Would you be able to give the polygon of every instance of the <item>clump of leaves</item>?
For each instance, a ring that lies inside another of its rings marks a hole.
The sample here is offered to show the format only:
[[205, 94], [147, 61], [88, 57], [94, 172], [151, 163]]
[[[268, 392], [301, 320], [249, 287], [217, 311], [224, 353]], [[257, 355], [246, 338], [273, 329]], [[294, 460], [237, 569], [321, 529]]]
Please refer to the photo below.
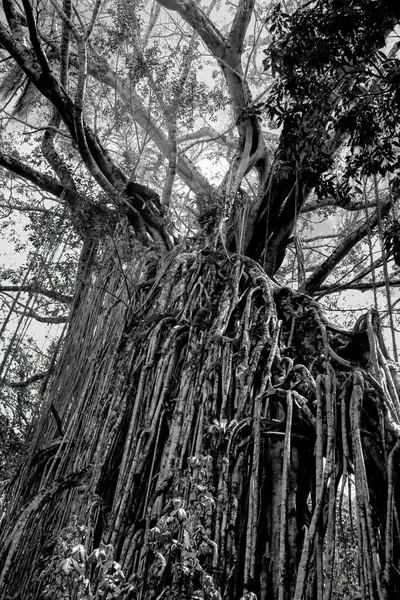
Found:
[[383, 235], [383, 243], [387, 258], [393, 257], [394, 261], [397, 266], [400, 266], [400, 222], [398, 219], [394, 219], [388, 218], [385, 224]]
[[355, 501], [345, 493], [342, 502], [337, 504], [336, 523], [337, 532], [336, 537], [335, 555], [334, 578], [335, 583], [332, 596], [333, 600], [356, 600], [360, 598], [360, 586], [358, 578], [358, 559], [356, 538], [356, 534], [354, 528], [356, 520], [356, 512]]
[[113, 546], [102, 544], [88, 555], [85, 546], [85, 541], [87, 530], [85, 526], [78, 523], [75, 517], [70, 524], [59, 533], [53, 552], [39, 578], [44, 582], [44, 589], [41, 598], [45, 600], [84, 600], [128, 600], [136, 597], [136, 582], [132, 579], [126, 581], [123, 573], [120, 564], [113, 560]]
[[147, 540], [148, 558], [150, 566], [149, 573], [151, 585], [154, 586], [154, 594], [162, 586], [165, 591], [164, 599], [172, 600], [177, 597], [188, 597], [198, 600], [221, 600], [221, 595], [217, 588], [213, 575], [218, 565], [218, 556], [216, 543], [210, 537], [210, 528], [211, 516], [215, 508], [215, 500], [211, 492], [211, 483], [210, 478], [212, 459], [211, 455], [192, 456], [188, 460], [188, 467], [168, 505], [168, 509], [158, 520], [155, 526], [149, 530]]
[[5, 414], [0, 414], [0, 438], [1, 442], [0, 447], [0, 483], [9, 480], [14, 474], [20, 460], [24, 446], [24, 436], [14, 428], [11, 421]]
[[319, 186], [318, 180], [332, 165], [319, 157], [327, 151], [331, 156], [332, 139], [346, 141], [351, 151], [347, 155], [345, 174], [348, 180], [359, 175], [382, 174], [397, 174], [399, 169], [398, 151], [399, 143], [398, 80], [400, 69], [400, 61], [380, 49], [385, 46], [387, 36], [398, 21], [399, 11], [395, 4], [372, 0], [314, 0], [294, 11], [291, 15], [283, 11], [280, 2], [272, 11], [266, 23], [273, 37], [273, 41], [265, 52], [264, 68], [272, 71], [272, 75], [278, 75], [266, 104], [267, 117], [283, 127], [283, 138], [286, 143], [286, 154], [295, 160], [314, 161], [313, 178], [307, 183]]

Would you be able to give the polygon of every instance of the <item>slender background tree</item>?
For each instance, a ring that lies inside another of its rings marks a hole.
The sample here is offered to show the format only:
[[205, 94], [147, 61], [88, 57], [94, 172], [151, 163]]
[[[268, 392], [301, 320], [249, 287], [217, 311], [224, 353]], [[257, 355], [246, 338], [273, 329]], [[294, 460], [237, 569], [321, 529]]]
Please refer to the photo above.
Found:
[[[5, 439], [13, 453], [27, 437], [18, 471], [3, 468], [2, 517], [0, 528], [0, 593], [3, 598], [109, 598], [329, 600], [342, 594], [380, 600], [400, 598], [400, 547], [398, 457], [400, 426], [400, 375], [396, 346], [398, 269], [400, 264], [399, 188], [399, 5], [383, 0], [321, 0], [283, 3], [164, 0], [147, 4], [139, 1], [3, 0], [0, 20], [2, 231], [27, 258], [27, 266], [2, 269], [3, 355], [1, 373]], [[56, 343], [44, 347], [43, 363], [35, 370], [23, 333], [31, 320], [59, 326]], [[356, 565], [346, 559], [346, 538], [356, 541]], [[17, 406], [24, 406], [26, 423], [19, 423]]]

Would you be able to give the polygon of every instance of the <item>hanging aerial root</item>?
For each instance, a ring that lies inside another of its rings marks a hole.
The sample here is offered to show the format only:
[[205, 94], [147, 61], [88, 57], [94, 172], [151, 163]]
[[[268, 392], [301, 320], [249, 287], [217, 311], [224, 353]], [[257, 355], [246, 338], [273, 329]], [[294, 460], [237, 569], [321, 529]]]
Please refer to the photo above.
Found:
[[281, 497], [280, 528], [279, 561], [280, 567], [278, 600], [283, 600], [285, 599], [288, 586], [287, 581], [287, 521], [288, 499], [288, 481], [290, 464], [291, 446], [291, 432], [293, 408], [293, 401], [291, 392], [289, 390], [286, 397], [287, 399], [287, 406], [286, 425], [283, 456], [283, 467], [282, 476]]
[[[357, 503], [359, 510], [359, 516], [361, 524], [361, 532], [363, 539], [363, 548], [365, 552], [364, 558], [366, 565], [366, 573], [370, 588], [376, 586], [380, 600], [384, 600], [387, 596], [385, 591], [381, 583], [381, 570], [376, 537], [371, 510], [369, 490], [360, 431], [362, 402], [364, 389], [363, 379], [359, 371], [355, 371], [353, 377], [353, 390], [351, 400], [351, 415], [353, 451], [355, 459], [356, 485]], [[374, 582], [369, 581], [372, 577]]]

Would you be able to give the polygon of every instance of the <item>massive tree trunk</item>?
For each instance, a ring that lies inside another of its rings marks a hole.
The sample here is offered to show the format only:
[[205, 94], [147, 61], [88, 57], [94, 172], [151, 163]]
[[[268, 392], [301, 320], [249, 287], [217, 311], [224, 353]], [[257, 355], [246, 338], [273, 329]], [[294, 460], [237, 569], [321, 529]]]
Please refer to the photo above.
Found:
[[355, 338], [330, 327], [315, 300], [274, 284], [258, 263], [241, 255], [227, 255], [223, 248], [189, 253], [177, 248], [161, 255], [118, 258], [105, 249], [101, 267], [94, 272], [73, 311], [58, 363], [44, 393], [40, 420], [32, 432], [29, 452], [15, 481], [9, 487], [1, 534], [1, 598], [40, 598], [242, 598], [276, 599], [329, 597], [334, 556], [336, 503], [345, 482], [355, 480], [350, 496], [356, 490], [360, 585], [363, 598], [400, 598], [397, 458], [400, 411], [398, 366], [386, 357], [375, 313], [369, 314]]

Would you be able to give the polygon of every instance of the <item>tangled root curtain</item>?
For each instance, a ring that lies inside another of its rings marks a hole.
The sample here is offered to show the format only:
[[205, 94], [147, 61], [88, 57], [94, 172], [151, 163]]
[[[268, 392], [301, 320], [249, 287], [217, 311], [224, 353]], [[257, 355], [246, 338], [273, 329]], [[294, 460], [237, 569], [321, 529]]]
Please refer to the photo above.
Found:
[[344, 501], [351, 505], [351, 526], [358, 544], [357, 584], [362, 598], [396, 598], [400, 596], [398, 451], [400, 447], [400, 371], [384, 347], [378, 315], [371, 309], [353, 333], [330, 325], [316, 301], [274, 283], [257, 263], [245, 257], [207, 251], [188, 253], [176, 249], [161, 260], [154, 256], [127, 268], [109, 258], [88, 286], [71, 318], [57, 364], [44, 392], [40, 418], [31, 435], [30, 449], [15, 480], [8, 486], [2, 525], [1, 586], [3, 598], [134, 598], [275, 599], [330, 598], [333, 582], [338, 514]]

